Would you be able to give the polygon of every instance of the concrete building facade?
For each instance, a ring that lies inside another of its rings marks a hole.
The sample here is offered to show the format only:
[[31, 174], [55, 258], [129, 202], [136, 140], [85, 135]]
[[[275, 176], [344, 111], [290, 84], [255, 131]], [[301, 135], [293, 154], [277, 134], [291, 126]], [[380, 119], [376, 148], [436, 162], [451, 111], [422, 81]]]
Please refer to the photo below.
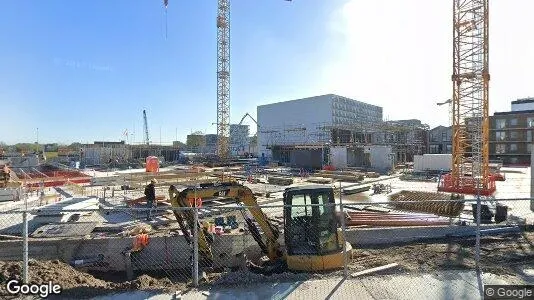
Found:
[[[234, 124], [230, 124], [230, 136], [229, 138], [230, 154], [234, 156], [238, 155], [242, 155], [246, 153], [250, 153], [251, 149], [250, 127], [249, 125]], [[195, 133], [188, 135], [186, 144], [187, 148], [187, 152], [207, 154], [215, 154], [217, 150], [217, 144], [218, 138], [216, 134], [204, 134], [201, 132], [195, 132]], [[252, 147], [252, 150], [257, 151], [255, 147]]]
[[250, 139], [249, 137], [250, 133], [250, 126], [241, 124], [230, 124], [230, 149], [231, 155], [242, 155], [245, 153], [249, 153], [249, 149]]
[[209, 154], [215, 154], [217, 151], [217, 144], [218, 138], [217, 134], [206, 134], [205, 137], [205, 144], [204, 153]]
[[[352, 99], [332, 94], [318, 96], [264, 105], [258, 106], [257, 110], [258, 122], [258, 155], [267, 157], [285, 164], [297, 166], [309, 166], [318, 167], [330, 162], [330, 148], [335, 146], [353, 141], [361, 132], [356, 128], [370, 124], [377, 124], [382, 122], [382, 108], [378, 106], [369, 104]], [[310, 155], [303, 155], [305, 151]], [[300, 159], [307, 156], [309, 159]]]
[[83, 166], [96, 166], [109, 164], [122, 165], [135, 162], [136, 161], [144, 161], [149, 156], [157, 156], [160, 160], [160, 162], [177, 161], [180, 155], [180, 149], [174, 146], [160, 145], [155, 144], [147, 145], [143, 144], [135, 145], [127, 144], [123, 141], [119, 142], [108, 142], [96, 141], [92, 144], [84, 144], [80, 150], [78, 155], [64, 155], [62, 160], [63, 162], [76, 161], [80, 161]]
[[373, 129], [371, 145], [386, 145], [391, 146], [392, 151], [395, 155], [397, 162], [406, 162], [413, 161], [415, 155], [421, 155], [427, 152], [428, 144], [428, 136], [429, 126], [416, 119], [409, 119], [407, 120], [395, 120], [382, 122], [382, 124], [377, 124]]
[[489, 148], [490, 156], [490, 160], [500, 160], [506, 165], [529, 165], [531, 156], [534, 131], [534, 109], [530, 109], [534, 104], [534, 98], [522, 99], [512, 102], [512, 111], [504, 112], [496, 112], [490, 119], [490, 143]]
[[204, 134], [203, 134], [199, 132], [197, 132], [187, 135], [186, 140], [186, 145], [188, 149], [189, 153], [190, 152], [198, 153], [202, 151], [206, 144], [205, 138]]
[[84, 166], [95, 166], [109, 163], [113, 161], [125, 161], [131, 158], [131, 149], [126, 145], [125, 141], [116, 142], [108, 141], [96, 141], [92, 144], [84, 144], [80, 154], [80, 158]]
[[452, 126], [444, 127], [446, 126], [438, 126], [431, 129], [428, 134], [428, 154], [452, 154]]

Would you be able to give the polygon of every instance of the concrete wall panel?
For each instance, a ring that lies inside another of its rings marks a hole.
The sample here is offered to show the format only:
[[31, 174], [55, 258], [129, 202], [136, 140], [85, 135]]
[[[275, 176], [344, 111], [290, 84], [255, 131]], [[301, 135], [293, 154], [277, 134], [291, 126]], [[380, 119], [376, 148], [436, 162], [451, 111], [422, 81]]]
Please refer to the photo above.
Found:
[[306, 168], [322, 168], [322, 154], [321, 150], [292, 150], [290, 154], [290, 165], [295, 167]]
[[330, 148], [331, 158], [331, 163], [336, 169], [340, 169], [348, 167], [347, 166], [347, 148], [345, 147], [332, 147]]

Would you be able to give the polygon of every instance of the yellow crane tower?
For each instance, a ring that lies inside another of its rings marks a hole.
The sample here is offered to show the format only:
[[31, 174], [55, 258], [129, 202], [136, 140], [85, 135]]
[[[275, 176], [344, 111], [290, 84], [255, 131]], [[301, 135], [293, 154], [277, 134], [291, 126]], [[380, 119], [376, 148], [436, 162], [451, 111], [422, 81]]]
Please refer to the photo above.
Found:
[[453, 73], [452, 77], [453, 85], [452, 110], [453, 141], [452, 150], [452, 172], [444, 176], [439, 189], [443, 191], [484, 196], [492, 195], [495, 191], [495, 181], [489, 173], [489, 118], [488, 113], [489, 93], [489, 11], [488, 0], [453, 0]]
[[[229, 156], [229, 143], [230, 121], [230, 0], [218, 0], [217, 21], [217, 109], [217, 136], [218, 140], [217, 145], [217, 154], [221, 160], [226, 160]], [[285, 0], [289, 2], [293, 0]]]
[[[218, 4], [216, 24], [217, 28], [217, 123], [217, 154], [221, 160], [226, 160], [229, 156], [229, 142], [230, 120], [230, 0], [218, 0]], [[168, 5], [168, 0], [164, 0], [165, 10]], [[284, 0], [290, 2], [293, 0]]]

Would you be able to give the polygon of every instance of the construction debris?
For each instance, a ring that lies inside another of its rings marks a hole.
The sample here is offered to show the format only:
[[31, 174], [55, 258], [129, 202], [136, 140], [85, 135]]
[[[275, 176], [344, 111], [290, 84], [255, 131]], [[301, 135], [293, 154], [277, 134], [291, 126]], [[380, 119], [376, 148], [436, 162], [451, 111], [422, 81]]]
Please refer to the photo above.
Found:
[[[442, 216], [454, 217], [459, 215], [463, 211], [465, 204], [463, 200], [451, 201], [452, 195], [450, 194], [415, 191], [407, 191], [403, 190], [390, 196], [391, 205], [399, 209], [411, 211], [431, 213]], [[448, 200], [442, 202], [437, 200]]]
[[289, 185], [293, 184], [293, 180], [292, 178], [284, 177], [273, 176], [269, 176], [268, 178], [268, 182], [271, 184], [282, 185]]
[[311, 177], [306, 179], [307, 183], [308, 182], [320, 184], [327, 184], [332, 183], [333, 179], [332, 178], [316, 177]]
[[379, 178], [380, 176], [380, 174], [376, 172], [366, 172], [365, 175], [366, 178]]
[[341, 171], [335, 171], [321, 170], [320, 172], [320, 176], [323, 177], [330, 178], [338, 181], [349, 182], [360, 182], [364, 180], [364, 175], [360, 173], [356, 172], [348, 171], [343, 172]]
[[375, 194], [379, 194], [386, 193], [386, 194], [391, 193], [391, 186], [390, 184], [388, 185], [380, 183], [377, 183], [372, 185], [373, 189], [373, 193]]
[[345, 195], [348, 195], [355, 194], [363, 192], [368, 191], [370, 190], [371, 186], [367, 185], [368, 186], [356, 187], [350, 188], [346, 188], [342, 189], [342, 193]]
[[151, 232], [152, 231], [152, 227], [151, 225], [142, 223], [143, 224], [139, 224], [128, 230], [122, 232], [122, 235], [125, 236], [135, 236], [139, 234], [146, 234]]
[[400, 180], [407, 181], [412, 181], [431, 182], [435, 182], [437, 181], [437, 177], [432, 175], [425, 172], [412, 172], [408, 173], [405, 173], [400, 176]]
[[[144, 196], [134, 199], [127, 200], [125, 201], [128, 206], [132, 206], [138, 204], [146, 204], [146, 198], [147, 197]], [[156, 201], [158, 204], [164, 202], [165, 202], [166, 197], [163, 195], [156, 195]]]

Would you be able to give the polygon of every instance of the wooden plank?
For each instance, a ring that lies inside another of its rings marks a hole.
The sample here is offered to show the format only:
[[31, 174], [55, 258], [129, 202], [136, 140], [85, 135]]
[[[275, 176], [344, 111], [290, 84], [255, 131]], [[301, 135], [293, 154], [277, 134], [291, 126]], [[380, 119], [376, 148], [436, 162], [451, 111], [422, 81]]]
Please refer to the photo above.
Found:
[[[125, 201], [128, 206], [131, 206], [135, 204], [142, 203], [146, 203], [146, 197], [144, 196], [134, 199], [128, 200]], [[163, 195], [156, 195], [156, 200], [159, 204], [159, 202], [165, 202], [162, 200], [165, 200], [165, 196]]]
[[449, 225], [449, 222], [444, 221], [410, 220], [351, 220], [347, 222], [347, 226], [363, 225], [382, 226], [418, 226], [445, 225]]
[[398, 266], [398, 263], [392, 263], [387, 265], [386, 265], [369, 269], [368, 269], [354, 273], [351, 274], [352, 277], [356, 277], [376, 272], [381, 271], [392, 268]]
[[367, 191], [369, 191], [371, 187], [369, 186], [362, 186], [364, 187], [351, 188], [343, 189], [342, 188], [343, 194], [348, 195], [355, 194]]

